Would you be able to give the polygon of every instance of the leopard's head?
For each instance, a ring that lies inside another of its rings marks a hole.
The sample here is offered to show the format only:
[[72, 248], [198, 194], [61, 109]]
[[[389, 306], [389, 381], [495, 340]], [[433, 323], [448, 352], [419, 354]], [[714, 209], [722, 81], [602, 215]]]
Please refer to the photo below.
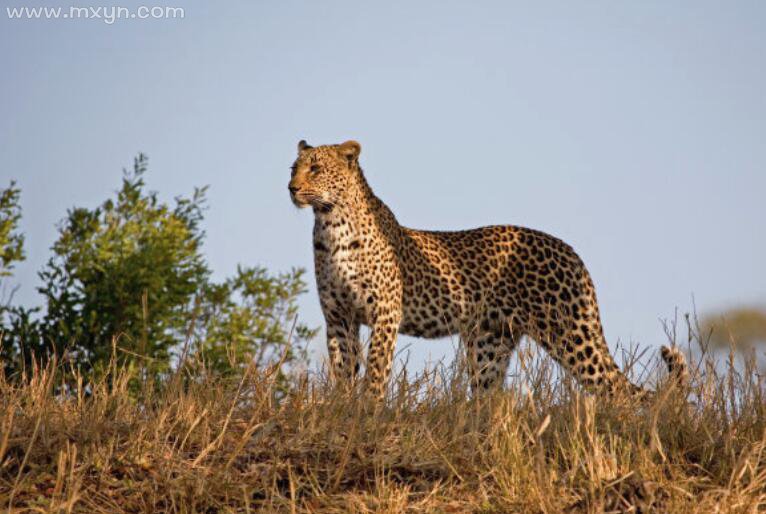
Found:
[[328, 210], [343, 200], [355, 182], [359, 172], [358, 160], [361, 149], [360, 143], [353, 141], [347, 141], [338, 145], [328, 145], [313, 147], [302, 140], [298, 143], [298, 155], [291, 169], [292, 173], [288, 187], [292, 201], [296, 206], [301, 207], [311, 206], [321, 210]]

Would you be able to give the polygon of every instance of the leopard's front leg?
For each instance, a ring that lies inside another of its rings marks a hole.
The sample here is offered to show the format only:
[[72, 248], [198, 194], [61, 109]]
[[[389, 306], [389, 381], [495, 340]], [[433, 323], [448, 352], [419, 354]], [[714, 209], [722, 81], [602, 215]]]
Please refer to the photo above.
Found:
[[330, 364], [330, 370], [333, 381], [344, 386], [351, 386], [359, 372], [361, 352], [361, 345], [359, 339], [359, 324], [352, 320], [345, 320], [331, 316], [326, 316], [326, 323], [327, 328], [326, 332], [328, 352]]
[[371, 325], [372, 330], [365, 378], [367, 393], [377, 400], [384, 398], [393, 360], [396, 340], [402, 316], [401, 306], [377, 313]]

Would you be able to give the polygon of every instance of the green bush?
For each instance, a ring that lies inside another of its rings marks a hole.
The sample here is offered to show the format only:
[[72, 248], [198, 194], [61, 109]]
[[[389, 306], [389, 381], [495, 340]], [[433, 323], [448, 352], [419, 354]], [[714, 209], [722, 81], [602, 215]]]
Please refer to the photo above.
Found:
[[[39, 274], [42, 284], [38, 289], [44, 299], [44, 306], [30, 309], [17, 306], [4, 306], [2, 358], [6, 374], [16, 374], [32, 365], [32, 359], [46, 360], [55, 354], [87, 376], [101, 373], [110, 361], [115, 346], [119, 365], [140, 367], [145, 379], [167, 374], [182, 352], [184, 360], [190, 356], [216, 373], [236, 372], [249, 362], [266, 365], [278, 358], [288, 364], [305, 357], [305, 345], [316, 332], [301, 324], [293, 324], [297, 315], [296, 297], [306, 290], [301, 270], [271, 276], [264, 268], [239, 268], [235, 276], [219, 284], [210, 281], [211, 271], [202, 253], [205, 188], [196, 189], [190, 198], [177, 197], [172, 205], [160, 201], [157, 193], [146, 190], [147, 157], [138, 155], [131, 170], [125, 172], [117, 195], [94, 208], [71, 208], [58, 227], [59, 232], [50, 258]], [[0, 257], [4, 269], [23, 256], [21, 245], [24, 239], [14, 231], [20, 215], [18, 204], [19, 191], [13, 187], [1, 196], [0, 212], [8, 221], [0, 220]]]

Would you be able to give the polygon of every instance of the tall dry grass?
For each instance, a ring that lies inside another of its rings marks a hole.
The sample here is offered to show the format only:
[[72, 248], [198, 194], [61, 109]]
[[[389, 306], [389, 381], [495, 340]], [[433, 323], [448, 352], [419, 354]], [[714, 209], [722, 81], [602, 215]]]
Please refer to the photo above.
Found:
[[[523, 352], [506, 390], [480, 400], [471, 400], [460, 362], [409, 378], [404, 370], [394, 378], [387, 403], [376, 411], [355, 395], [333, 392], [322, 376], [294, 377], [286, 394], [271, 370], [249, 369], [238, 379], [171, 376], [163, 384], [149, 384], [140, 395], [130, 393], [135, 374], [115, 367], [97, 383], [84, 387], [77, 373], [55, 364], [31, 371], [25, 382], [0, 381], [0, 508], [16, 512], [510, 512], [756, 512], [766, 507], [766, 475], [764, 383], [753, 366], [721, 375], [703, 362], [687, 392], [662, 385], [655, 399], [645, 404], [585, 395], [566, 377], [560, 379], [549, 359]], [[61, 382], [78, 383], [77, 393], [62, 394]]]

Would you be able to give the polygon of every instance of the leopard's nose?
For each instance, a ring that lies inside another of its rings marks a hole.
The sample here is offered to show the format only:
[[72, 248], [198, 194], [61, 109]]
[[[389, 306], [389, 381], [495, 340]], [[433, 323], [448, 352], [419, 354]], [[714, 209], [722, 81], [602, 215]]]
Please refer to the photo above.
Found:
[[288, 190], [289, 188], [290, 193], [294, 195], [298, 190], [298, 188], [292, 185], [288, 185]]

